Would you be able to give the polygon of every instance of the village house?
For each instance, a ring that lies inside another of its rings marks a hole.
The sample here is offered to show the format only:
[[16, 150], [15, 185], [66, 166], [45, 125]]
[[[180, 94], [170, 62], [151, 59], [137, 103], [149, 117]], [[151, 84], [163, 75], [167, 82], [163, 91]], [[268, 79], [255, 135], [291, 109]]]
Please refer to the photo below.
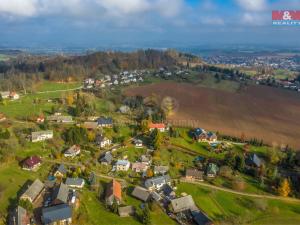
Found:
[[74, 157], [80, 154], [81, 150], [79, 145], [74, 145], [68, 149], [64, 152], [64, 156], [67, 157]]
[[161, 132], [165, 132], [166, 128], [165, 124], [163, 123], [150, 123], [149, 126], [149, 131], [151, 132], [156, 129]]
[[42, 217], [41, 217], [43, 224], [56, 225], [62, 225], [62, 224], [66, 225], [70, 225], [72, 222], [72, 210], [70, 206], [66, 204], [59, 204], [61, 205], [57, 205], [45, 208], [42, 209]]
[[199, 171], [198, 169], [187, 169], [186, 172], [185, 179], [191, 181], [197, 180], [199, 181], [203, 181], [203, 171]]
[[18, 100], [20, 98], [19, 94], [14, 91], [12, 91], [11, 93], [10, 91], [9, 98], [13, 100]]
[[21, 196], [20, 199], [24, 200], [28, 200], [32, 203], [40, 196], [43, 191], [45, 186], [44, 185], [39, 179], [36, 179], [29, 187]]
[[150, 192], [146, 189], [142, 187], [138, 186], [135, 186], [134, 190], [132, 191], [131, 195], [138, 199], [143, 201], [146, 202], [148, 201], [150, 196]]
[[62, 164], [60, 164], [56, 171], [55, 170], [54, 176], [57, 177], [61, 178], [65, 176], [67, 173], [67, 171], [64, 165]]
[[135, 213], [135, 208], [132, 206], [126, 206], [122, 207], [119, 207], [118, 209], [118, 213], [120, 217], [126, 217], [133, 216]]
[[53, 137], [53, 132], [52, 130], [48, 130], [46, 131], [42, 131], [32, 132], [31, 137], [31, 141], [33, 142], [37, 142], [46, 140], [54, 138]]
[[249, 155], [246, 159], [246, 164], [251, 167], [259, 168], [261, 167], [263, 163], [262, 159], [260, 159], [255, 153], [253, 154], [249, 154]]
[[143, 141], [139, 139], [135, 139], [137, 140], [134, 140], [135, 147], [138, 148], [142, 148], [143, 146]]
[[83, 188], [85, 184], [85, 183], [84, 179], [80, 178], [67, 178], [65, 183], [66, 183], [67, 186], [71, 188]]
[[219, 169], [217, 165], [213, 163], [209, 163], [208, 168], [207, 166], [206, 176], [210, 178], [212, 178], [216, 177], [217, 174]]
[[166, 174], [169, 170], [169, 167], [167, 166], [154, 166], [154, 174], [156, 175], [160, 175], [158, 174], [162, 175]]
[[212, 132], [208, 132], [201, 128], [196, 128], [192, 133], [194, 139], [198, 141], [199, 142], [216, 142], [217, 140], [217, 136], [216, 134]]
[[179, 213], [181, 212], [190, 210], [191, 211], [198, 210], [197, 206], [195, 204], [193, 199], [191, 195], [187, 195], [187, 196], [182, 197], [171, 200], [171, 207], [174, 213]]
[[10, 92], [8, 91], [4, 91], [6, 92], [0, 92], [0, 94], [3, 100], [4, 99], [8, 99], [10, 96]]
[[132, 169], [133, 171], [138, 173], [143, 172], [144, 172], [148, 169], [148, 165], [146, 163], [138, 162], [134, 162], [136, 163], [132, 163]]
[[140, 159], [140, 163], [141, 162], [148, 165], [149, 167], [151, 164], [152, 160], [150, 155], [141, 155]]
[[164, 185], [167, 184], [171, 185], [171, 179], [169, 175], [162, 175], [164, 176], [154, 177], [150, 178], [145, 181], [145, 186], [149, 191], [160, 190], [161, 190]]
[[191, 214], [194, 222], [198, 225], [214, 225], [213, 221], [209, 218], [206, 214], [199, 210], [194, 210], [190, 212], [192, 213]]
[[110, 165], [112, 163], [113, 157], [110, 151], [107, 152], [103, 155], [102, 156], [99, 161], [100, 161], [101, 164], [106, 165]]
[[44, 123], [45, 119], [46, 118], [42, 115], [41, 115], [37, 117], [36, 122], [39, 123]]
[[101, 117], [97, 119], [97, 122], [99, 127], [103, 127], [112, 128], [113, 124], [113, 122], [112, 118], [108, 117], [109, 118]]
[[41, 158], [37, 156], [31, 156], [27, 158], [23, 161], [22, 165], [22, 169], [26, 170], [35, 171], [40, 167], [41, 163]]
[[86, 129], [90, 130], [94, 130], [98, 128], [98, 123], [97, 122], [93, 122], [87, 121], [88, 122], [84, 122], [82, 126], [83, 127]]
[[116, 164], [115, 162], [115, 167], [116, 171], [128, 171], [130, 167], [130, 162], [127, 160], [117, 160]]
[[111, 145], [112, 141], [103, 135], [97, 135], [96, 138], [95, 142], [97, 142], [95, 143], [101, 147], [99, 148], [103, 148], [108, 146]]
[[52, 194], [52, 205], [57, 205], [61, 204], [68, 203], [69, 189], [67, 185], [63, 183], [59, 183], [61, 184], [56, 186], [55, 187]]
[[68, 116], [56, 115], [50, 115], [52, 116], [48, 116], [47, 119], [49, 122], [64, 123], [73, 123], [73, 119], [72, 116]]
[[27, 210], [20, 206], [17, 206], [17, 207], [14, 212], [11, 219], [11, 223], [8, 224], [15, 225], [30, 225], [30, 217], [27, 211]]
[[122, 198], [122, 193], [121, 184], [117, 181], [114, 178], [107, 186], [105, 194], [105, 200], [108, 205], [112, 205], [114, 202], [115, 200], [118, 205], [121, 204]]

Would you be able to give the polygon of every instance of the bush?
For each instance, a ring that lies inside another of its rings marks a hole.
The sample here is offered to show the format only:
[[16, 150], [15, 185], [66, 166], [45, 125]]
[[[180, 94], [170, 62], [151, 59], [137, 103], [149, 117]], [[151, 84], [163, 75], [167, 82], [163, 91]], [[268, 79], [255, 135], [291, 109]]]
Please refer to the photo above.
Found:
[[245, 184], [244, 180], [240, 178], [237, 178], [233, 180], [232, 183], [232, 188], [237, 191], [242, 191], [244, 190], [246, 185]]
[[266, 200], [262, 199], [255, 199], [254, 202], [255, 208], [257, 208], [257, 209], [262, 211], [266, 211], [268, 207], [268, 204]]
[[232, 176], [232, 172], [233, 172], [231, 168], [228, 166], [221, 166], [220, 168], [219, 175], [226, 178], [231, 178]]

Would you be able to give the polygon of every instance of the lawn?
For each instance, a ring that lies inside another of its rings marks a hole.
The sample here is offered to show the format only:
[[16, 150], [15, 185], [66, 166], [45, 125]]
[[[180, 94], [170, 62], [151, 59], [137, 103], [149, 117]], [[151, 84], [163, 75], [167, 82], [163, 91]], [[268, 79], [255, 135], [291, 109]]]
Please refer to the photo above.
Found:
[[[38, 177], [43, 181], [46, 177], [49, 171], [50, 165], [44, 163], [38, 171], [36, 172], [25, 171], [20, 168], [18, 164], [14, 162], [15, 163], [3, 164], [1, 165], [0, 170], [1, 189], [0, 196], [0, 214], [6, 215], [8, 207], [15, 206], [17, 199], [22, 193], [22, 189], [26, 183], [26, 182], [30, 181], [34, 181]], [[0, 223], [1, 225], [1, 220]]]
[[178, 185], [177, 193], [179, 194], [184, 192], [192, 195], [196, 203], [200, 209], [207, 213], [210, 218], [217, 222], [221, 222], [228, 221], [230, 224], [235, 222], [235, 224], [300, 224], [300, 204], [287, 202], [283, 201], [262, 199], [246, 197], [224, 192], [222, 191], [212, 190], [192, 184], [182, 183]]
[[66, 82], [62, 83], [46, 81], [43, 81], [43, 82], [36, 84], [35, 89], [37, 92], [50, 91], [55, 91], [68, 89], [72, 89], [80, 87], [82, 84], [79, 82]]

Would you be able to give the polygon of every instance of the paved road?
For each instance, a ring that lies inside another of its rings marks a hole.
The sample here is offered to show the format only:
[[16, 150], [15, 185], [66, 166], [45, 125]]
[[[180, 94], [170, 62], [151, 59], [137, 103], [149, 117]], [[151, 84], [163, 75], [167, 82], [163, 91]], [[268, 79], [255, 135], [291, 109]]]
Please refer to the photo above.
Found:
[[288, 201], [292, 202], [296, 202], [300, 203], [300, 199], [293, 198], [287, 197], [282, 197], [273, 195], [259, 194], [255, 194], [243, 192], [235, 191], [231, 189], [220, 187], [202, 182], [200, 181], [189, 181], [183, 178], [182, 177], [181, 182], [196, 184], [197, 185], [206, 187], [210, 189], [218, 190], [234, 194], [250, 197], [261, 198], [271, 199], [276, 200]]

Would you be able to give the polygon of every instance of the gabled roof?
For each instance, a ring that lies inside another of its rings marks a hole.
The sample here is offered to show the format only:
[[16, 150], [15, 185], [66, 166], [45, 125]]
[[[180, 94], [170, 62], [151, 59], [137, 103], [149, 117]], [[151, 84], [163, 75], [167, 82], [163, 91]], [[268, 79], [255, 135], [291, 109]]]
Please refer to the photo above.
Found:
[[23, 165], [27, 166], [28, 167], [33, 167], [38, 164], [42, 162], [41, 161], [40, 157], [36, 156], [33, 156], [26, 158], [23, 163]]
[[127, 160], [117, 160], [116, 165], [128, 166], [127, 165], [131, 163]]
[[38, 179], [36, 179], [30, 186], [21, 197], [22, 199], [22, 196], [25, 197], [29, 197], [32, 201], [36, 199], [37, 197], [41, 192], [44, 188], [44, 184]]
[[80, 146], [78, 145], [74, 145], [72, 146], [68, 149], [66, 150], [64, 154], [77, 154], [75, 153], [80, 152]]
[[65, 168], [64, 164], [60, 164], [57, 170], [59, 172], [62, 174], [66, 174], [67, 172], [66, 168]]
[[161, 173], [162, 174], [168, 172], [169, 168], [168, 166], [154, 166], [154, 173]]
[[69, 193], [69, 189], [67, 185], [63, 183], [59, 184], [61, 185], [55, 187], [53, 193], [53, 201], [58, 200], [64, 203], [67, 203]]
[[191, 213], [193, 217], [193, 219], [197, 225], [213, 225], [213, 222], [209, 219], [207, 215], [202, 212], [198, 210], [196, 211], [192, 211]]
[[190, 176], [196, 178], [202, 178], [203, 174], [203, 171], [200, 171], [196, 169], [187, 169], [186, 172], [186, 176]]
[[165, 183], [170, 182], [170, 180], [171, 180], [169, 175], [165, 175], [163, 176], [153, 177], [149, 179], [148, 178], [145, 182], [145, 187], [148, 188], [152, 187], [154, 185], [164, 184]]
[[135, 212], [135, 208], [132, 206], [123, 206], [125, 207], [120, 207], [118, 208], [118, 212], [121, 217], [124, 216], [129, 216], [134, 214]]
[[50, 224], [57, 221], [69, 219], [72, 217], [72, 211], [69, 205], [65, 204], [62, 204], [54, 206], [45, 208], [42, 209], [42, 221], [46, 224]]
[[254, 164], [258, 167], [260, 167], [262, 165], [262, 161], [256, 154], [252, 154], [251, 156], [251, 160], [253, 164]]
[[207, 170], [207, 173], [211, 174], [215, 174], [216, 175], [218, 171], [218, 166], [217, 165], [213, 163], [209, 163]]
[[163, 123], [150, 123], [149, 126], [149, 128], [154, 129], [161, 129], [165, 128], [165, 124]]
[[174, 213], [183, 212], [181, 211], [189, 210], [193, 211], [198, 209], [194, 202], [194, 201], [191, 195], [188, 195], [186, 196], [171, 200], [171, 205], [173, 209]]
[[97, 119], [97, 123], [100, 125], [112, 125], [113, 123], [113, 122], [112, 118], [108, 117], [109, 118], [101, 117]]
[[113, 195], [115, 197], [120, 200], [122, 199], [122, 191], [121, 184], [117, 181], [115, 179], [111, 181], [108, 185], [106, 191], [106, 198], [107, 198]]
[[112, 155], [110, 152], [106, 152], [100, 159], [100, 162], [105, 162], [109, 164], [111, 164], [112, 160], [113, 160], [113, 156]]
[[84, 179], [80, 178], [67, 178], [65, 183], [67, 184], [65, 185], [72, 186], [80, 186], [84, 185], [85, 182]]
[[15, 220], [16, 224], [14, 225], [25, 225], [30, 224], [30, 220], [28, 216], [27, 212], [23, 207], [19, 206], [16, 208], [16, 212], [15, 216], [16, 222]]
[[133, 196], [145, 202], [149, 199], [150, 194], [148, 190], [142, 187], [138, 186], [136, 186], [133, 191], [132, 193], [132, 197]]

